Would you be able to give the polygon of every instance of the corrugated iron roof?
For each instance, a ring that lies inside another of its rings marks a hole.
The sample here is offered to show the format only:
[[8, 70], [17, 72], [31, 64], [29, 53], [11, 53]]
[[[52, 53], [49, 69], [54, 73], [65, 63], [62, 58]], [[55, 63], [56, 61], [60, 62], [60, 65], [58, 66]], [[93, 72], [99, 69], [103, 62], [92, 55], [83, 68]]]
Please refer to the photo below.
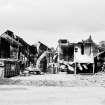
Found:
[[3, 33], [0, 37], [4, 38], [5, 39], [11, 43], [13, 43], [17, 45], [22, 46], [22, 44], [17, 41], [13, 38], [8, 35], [9, 34]]

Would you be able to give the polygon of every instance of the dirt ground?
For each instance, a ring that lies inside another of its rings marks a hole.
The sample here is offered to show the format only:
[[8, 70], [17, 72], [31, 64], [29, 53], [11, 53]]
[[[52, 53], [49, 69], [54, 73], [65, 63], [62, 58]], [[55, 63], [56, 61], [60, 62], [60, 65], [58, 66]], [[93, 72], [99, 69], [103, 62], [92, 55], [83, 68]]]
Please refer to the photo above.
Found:
[[21, 76], [13, 77], [9, 79], [0, 80], [0, 105], [68, 105], [105, 105], [105, 73], [104, 73], [101, 72], [94, 75], [76, 75], [63, 73], [55, 74], [36, 75], [25, 76]]
[[77, 74], [79, 75], [69, 74], [64, 73], [52, 74], [37, 75], [21, 76], [13, 77], [9, 79], [5, 79], [2, 81], [0, 81], [0, 84], [18, 85], [31, 86], [54, 86], [69, 87], [78, 87], [76, 86], [83, 87], [105, 87], [105, 72], [101, 72], [97, 73], [93, 75], [81, 75]]
[[0, 105], [105, 105], [105, 88], [99, 87], [95, 88], [97, 87], [43, 87], [25, 86], [18, 86], [14, 85], [12, 86], [2, 85], [0, 88]]

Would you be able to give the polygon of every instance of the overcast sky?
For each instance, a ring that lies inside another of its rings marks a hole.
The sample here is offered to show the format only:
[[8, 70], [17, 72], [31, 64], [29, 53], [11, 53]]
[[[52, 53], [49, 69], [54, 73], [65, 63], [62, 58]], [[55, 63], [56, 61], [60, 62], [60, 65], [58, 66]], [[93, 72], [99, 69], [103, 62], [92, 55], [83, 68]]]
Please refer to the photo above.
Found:
[[57, 44], [57, 40], [60, 38], [64, 38], [68, 39], [72, 42], [88, 38], [89, 35], [91, 34], [94, 40], [94, 41], [98, 42], [102, 40], [105, 40], [105, 0], [0, 0], [0, 33], [2, 33], [6, 30], [8, 29], [12, 31], [16, 34], [20, 36], [25, 39], [28, 43], [32, 44], [38, 41], [41, 41], [46, 44], [50, 46], [53, 46]]

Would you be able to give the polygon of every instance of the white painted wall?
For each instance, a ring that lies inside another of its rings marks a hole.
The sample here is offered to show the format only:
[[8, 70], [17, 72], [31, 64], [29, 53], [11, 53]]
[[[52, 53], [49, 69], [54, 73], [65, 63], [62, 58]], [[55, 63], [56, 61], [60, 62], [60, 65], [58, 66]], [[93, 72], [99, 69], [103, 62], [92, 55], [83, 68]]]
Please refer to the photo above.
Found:
[[[85, 53], [85, 51], [84, 51], [84, 55], [81, 54], [81, 47], [80, 46], [75, 46], [75, 48], [78, 48], [78, 51], [76, 52], [74, 51], [74, 62], [80, 62], [80, 63], [94, 63], [94, 59], [93, 59], [93, 53], [92, 53], [89, 55], [89, 54]], [[85, 50], [85, 49], [84, 50]]]

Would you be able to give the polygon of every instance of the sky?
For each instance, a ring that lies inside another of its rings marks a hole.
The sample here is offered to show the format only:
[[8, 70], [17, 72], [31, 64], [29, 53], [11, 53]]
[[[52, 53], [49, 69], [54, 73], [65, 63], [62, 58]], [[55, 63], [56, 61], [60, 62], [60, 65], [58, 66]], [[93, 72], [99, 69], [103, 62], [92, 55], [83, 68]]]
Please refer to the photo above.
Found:
[[55, 47], [57, 44], [58, 39], [67, 39], [71, 42], [75, 42], [83, 40], [87, 38], [91, 35], [93, 39], [96, 43], [100, 42], [101, 40], [105, 40], [105, 0], [0, 0], [0, 32], [1, 34], [7, 30], [11, 30], [12, 31], [17, 35], [18, 35], [24, 39], [27, 43], [32, 44], [37, 43], [35, 42], [40, 41], [44, 43], [50, 47]]

